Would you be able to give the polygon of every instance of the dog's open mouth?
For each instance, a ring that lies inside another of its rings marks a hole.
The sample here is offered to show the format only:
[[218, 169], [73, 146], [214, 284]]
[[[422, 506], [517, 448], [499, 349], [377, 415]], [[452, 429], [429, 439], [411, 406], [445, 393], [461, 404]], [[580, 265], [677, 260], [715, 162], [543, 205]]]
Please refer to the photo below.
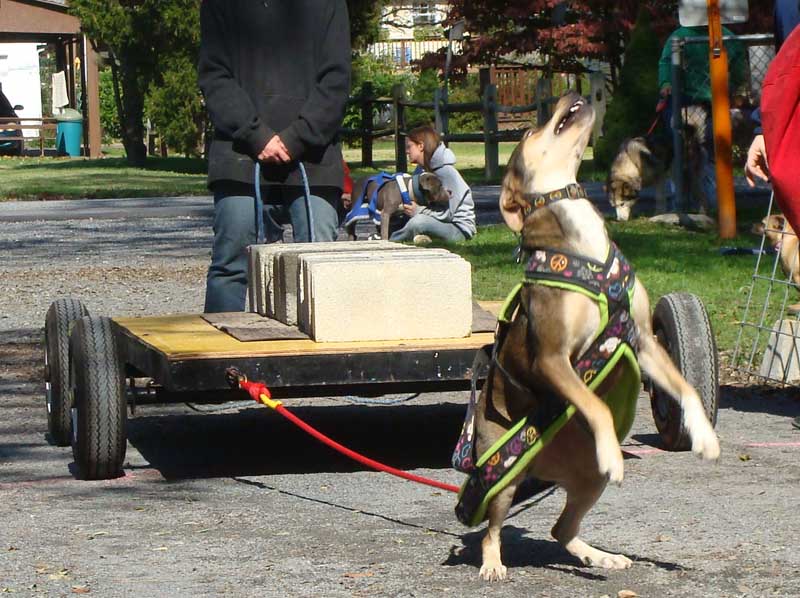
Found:
[[585, 100], [581, 98], [572, 104], [562, 119], [558, 123], [555, 130], [555, 134], [558, 135], [573, 122], [575, 117], [585, 104]]

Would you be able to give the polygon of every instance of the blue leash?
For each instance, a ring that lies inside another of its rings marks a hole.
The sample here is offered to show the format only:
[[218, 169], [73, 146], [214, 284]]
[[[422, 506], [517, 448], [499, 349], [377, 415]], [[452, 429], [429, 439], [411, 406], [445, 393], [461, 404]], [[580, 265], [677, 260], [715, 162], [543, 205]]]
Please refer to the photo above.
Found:
[[[256, 161], [254, 178], [256, 219], [257, 228], [256, 233], [256, 243], [261, 244], [265, 242], [263, 212], [264, 206], [261, 192], [260, 177], [261, 165], [259, 161]], [[306, 171], [302, 162], [298, 162], [302, 180], [307, 211], [309, 231], [309, 238], [310, 242], [315, 242], [313, 212], [311, 202], [310, 186], [309, 185]]]

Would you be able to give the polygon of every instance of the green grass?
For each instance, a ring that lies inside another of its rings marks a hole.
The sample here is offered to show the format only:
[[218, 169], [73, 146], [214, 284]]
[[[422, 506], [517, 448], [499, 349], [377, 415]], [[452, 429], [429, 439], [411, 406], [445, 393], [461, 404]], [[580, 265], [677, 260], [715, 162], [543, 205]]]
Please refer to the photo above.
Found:
[[[610, 223], [612, 237], [634, 266], [637, 275], [648, 290], [653, 307], [660, 296], [673, 292], [688, 292], [697, 295], [706, 306], [715, 332], [719, 350], [732, 351], [736, 341], [756, 258], [751, 255], [721, 255], [719, 249], [724, 246], [758, 247], [761, 239], [743, 231], [737, 239], [721, 241], [715, 232], [690, 231], [681, 227], [654, 224], [645, 219], [638, 219], [625, 223]], [[484, 226], [472, 241], [446, 246], [473, 264], [473, 287], [476, 298], [484, 300], [501, 300], [522, 277], [522, 266], [513, 262], [512, 253], [518, 240], [505, 226]], [[761, 305], [761, 298], [754, 298], [753, 305]]]
[[[30, 158], [0, 157], [0, 201], [21, 200], [174, 196], [207, 194], [205, 173], [207, 168], [205, 160], [176, 157], [163, 158], [149, 157], [144, 169], [132, 168], [127, 164], [120, 148], [110, 148], [105, 157], [100, 159], [68, 158]], [[361, 152], [360, 148], [346, 148], [344, 154], [353, 171], [353, 176], [358, 177], [380, 170], [394, 171], [394, 144], [390, 141], [379, 141], [373, 146], [374, 168], [360, 168]], [[469, 184], [485, 184], [483, 143], [460, 143], [453, 146], [458, 158], [458, 165]], [[514, 147], [514, 143], [502, 143], [500, 149], [500, 167], [502, 171]], [[499, 176], [490, 182], [499, 182]]]
[[11, 200], [148, 197], [208, 194], [205, 184], [206, 165], [202, 160], [181, 158], [148, 158], [146, 167], [142, 169], [129, 167], [123, 157], [113, 157], [98, 159], [68, 158], [14, 158], [2, 157], [0, 163], [0, 201]]
[[[648, 288], [653, 304], [661, 296], [670, 292], [685, 291], [698, 295], [708, 309], [721, 351], [732, 349], [736, 340], [755, 261], [752, 255], [723, 256], [718, 252], [721, 246], [757, 247], [760, 241], [749, 233], [750, 224], [763, 216], [763, 207], [738, 209], [739, 238], [722, 242], [715, 232], [701, 232], [654, 224], [642, 219], [624, 223], [610, 223], [612, 235], [622, 250], [633, 263], [638, 275]], [[100, 160], [58, 158], [0, 158], [0, 200], [23, 199], [101, 198], [166, 196], [208, 194], [205, 184], [206, 165], [203, 160], [178, 158], [149, 158], [144, 169], [130, 168], [118, 153]], [[504, 226], [481, 227], [480, 233], [473, 241], [449, 247], [470, 261], [474, 268], [473, 288], [478, 299], [501, 300], [521, 276], [521, 267], [513, 262], [512, 255], [517, 240]], [[460, 169], [471, 184], [483, 183], [483, 145], [478, 143], [453, 143]], [[390, 141], [375, 143], [373, 154], [377, 169], [394, 170], [394, 147]], [[376, 170], [359, 168], [360, 148], [347, 148], [345, 155], [356, 177]], [[599, 180], [605, 173], [595, 172], [590, 152], [581, 169], [579, 180]], [[514, 147], [514, 143], [505, 143], [501, 145], [500, 161], [502, 170]], [[768, 290], [756, 289], [752, 305], [761, 305]], [[778, 315], [779, 310], [769, 307], [764, 316], [769, 326]]]

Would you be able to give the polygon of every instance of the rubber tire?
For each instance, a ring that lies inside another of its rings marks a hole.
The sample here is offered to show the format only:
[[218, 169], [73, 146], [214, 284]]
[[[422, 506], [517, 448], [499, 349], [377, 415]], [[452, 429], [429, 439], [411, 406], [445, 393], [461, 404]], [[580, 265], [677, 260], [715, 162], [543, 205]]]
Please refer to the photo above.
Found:
[[71, 412], [72, 402], [69, 379], [69, 340], [70, 332], [75, 321], [88, 314], [87, 308], [78, 300], [71, 298], [60, 298], [51, 304], [46, 315], [44, 356], [45, 360], [45, 402], [49, 438], [52, 443], [58, 446], [69, 446], [71, 441]]
[[[705, 412], [713, 427], [716, 423], [720, 392], [719, 383], [719, 362], [714, 335], [706, 309], [699, 298], [689, 293], [670, 293], [661, 298], [654, 309], [653, 318], [653, 331], [659, 342], [664, 347], [683, 376], [697, 391], [700, 396]], [[651, 383], [650, 392], [652, 413], [664, 447], [671, 451], [684, 451], [691, 449], [691, 440], [683, 422], [682, 411], [677, 401]]]
[[89, 480], [111, 479], [121, 475], [127, 445], [126, 426], [126, 401], [123, 372], [110, 319], [105, 317], [83, 317], [75, 323], [70, 339], [70, 360], [74, 405], [72, 412], [72, 448], [79, 478]]

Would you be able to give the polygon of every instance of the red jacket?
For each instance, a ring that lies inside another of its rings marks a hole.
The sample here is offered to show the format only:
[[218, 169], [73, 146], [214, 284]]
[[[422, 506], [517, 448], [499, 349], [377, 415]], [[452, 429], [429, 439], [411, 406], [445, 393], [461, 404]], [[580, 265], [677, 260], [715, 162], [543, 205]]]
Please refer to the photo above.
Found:
[[768, 164], [776, 200], [794, 230], [800, 232], [800, 26], [789, 35], [770, 65], [763, 83], [761, 102], [761, 112]]
[[343, 183], [342, 190], [344, 194], [352, 194], [353, 186], [353, 181], [351, 175], [350, 170], [346, 161], [343, 161], [344, 177]]

